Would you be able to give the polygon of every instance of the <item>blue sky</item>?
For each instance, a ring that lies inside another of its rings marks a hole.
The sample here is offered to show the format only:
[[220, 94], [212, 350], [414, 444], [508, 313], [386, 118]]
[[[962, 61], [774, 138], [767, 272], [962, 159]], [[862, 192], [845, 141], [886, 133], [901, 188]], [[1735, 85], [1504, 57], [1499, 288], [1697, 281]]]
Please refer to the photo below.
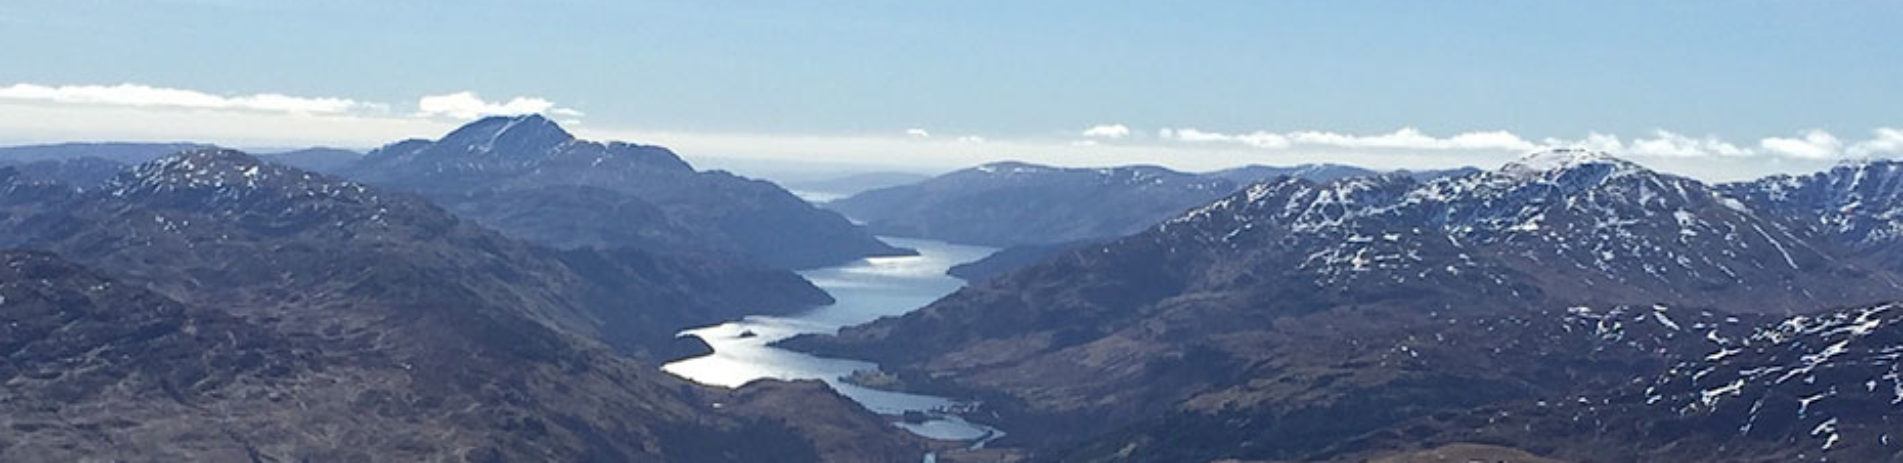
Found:
[[[912, 159], [922, 164], [955, 165], [1008, 156], [1075, 164], [1150, 161], [1187, 167], [1328, 160], [1401, 167], [1496, 162], [1527, 146], [1611, 137], [1626, 154], [1697, 168], [1707, 154], [1743, 162], [1718, 176], [1798, 169], [1845, 156], [1890, 155], [1881, 130], [1903, 126], [1903, 2], [1707, 1], [1663, 2], [1115, 2], [816, 2], [400, 1], [166, 0], [162, 1], [8, 0], [0, 12], [0, 103], [17, 115], [0, 117], [0, 141], [175, 137], [243, 144], [373, 145], [393, 136], [430, 136], [472, 114], [524, 109], [551, 112], [585, 135], [685, 144], [710, 156], [781, 158], [836, 154], [845, 162]], [[70, 88], [123, 84], [237, 99], [264, 93], [347, 105], [145, 104]], [[1526, 143], [1513, 143], [1357, 142], [1408, 128], [1429, 140], [1450, 140], [1462, 134], [1504, 132]], [[479, 99], [438, 100], [438, 112], [420, 109], [420, 98], [463, 93]]]

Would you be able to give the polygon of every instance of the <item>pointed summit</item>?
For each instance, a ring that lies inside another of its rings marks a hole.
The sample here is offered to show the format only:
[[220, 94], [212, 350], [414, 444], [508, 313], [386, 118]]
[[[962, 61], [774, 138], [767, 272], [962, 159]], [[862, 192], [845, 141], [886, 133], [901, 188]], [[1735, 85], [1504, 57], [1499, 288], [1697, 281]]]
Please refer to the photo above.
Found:
[[538, 114], [529, 114], [514, 116], [494, 116], [483, 118], [454, 130], [438, 141], [439, 145], [458, 147], [467, 152], [492, 153], [541, 153], [560, 144], [574, 140], [574, 136], [563, 129], [556, 123]]

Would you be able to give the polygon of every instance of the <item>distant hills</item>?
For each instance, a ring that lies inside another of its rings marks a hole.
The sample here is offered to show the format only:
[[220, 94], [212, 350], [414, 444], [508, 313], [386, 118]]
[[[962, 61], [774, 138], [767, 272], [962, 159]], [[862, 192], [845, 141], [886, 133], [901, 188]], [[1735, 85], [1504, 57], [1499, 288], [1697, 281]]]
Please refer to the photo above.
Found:
[[[193, 143], [140, 143], [112, 142], [108, 143], [72, 143], [0, 147], [0, 166], [17, 166], [24, 175], [37, 179], [62, 183], [84, 188], [98, 186], [129, 166], [146, 162], [174, 153], [216, 148], [212, 145]], [[317, 172], [332, 173], [361, 159], [361, 152], [331, 148], [309, 148], [263, 155], [272, 161]]]
[[814, 202], [823, 202], [846, 197], [870, 190], [915, 183], [931, 179], [930, 175], [906, 172], [867, 172], [837, 176], [811, 179], [779, 180], [782, 186]]
[[954, 275], [974, 282], [1082, 244], [1098, 242], [1135, 233], [1189, 209], [1215, 200], [1253, 183], [1285, 177], [1324, 182], [1356, 177], [1392, 175], [1422, 180], [1471, 173], [1472, 169], [1384, 173], [1356, 167], [1326, 164], [1279, 167], [1253, 165], [1200, 174], [1181, 172], [1155, 166], [1130, 166], [1099, 168], [1065, 168], [1014, 162], [998, 162], [949, 173], [920, 182], [871, 190], [824, 204], [863, 222], [875, 233], [1009, 248], [996, 256], [955, 269]]
[[[919, 182], [870, 190], [825, 205], [863, 222], [875, 233], [991, 246], [1040, 245], [1106, 239], [1134, 233], [1195, 206], [1223, 197], [1248, 184], [1283, 177], [1300, 178], [1317, 182], [1384, 174], [1361, 168], [1329, 164], [1277, 167], [1254, 165], [1201, 174], [1181, 172], [1157, 166], [1128, 166], [1097, 168], [1064, 168], [1016, 162], [998, 162], [955, 171]], [[1472, 169], [1399, 173], [1385, 174], [1427, 179], [1466, 173]]]
[[[498, 230], [547, 246], [568, 249], [630, 247], [673, 254], [749, 260], [766, 266], [799, 269], [838, 264], [869, 256], [900, 255], [911, 252], [884, 244], [836, 213], [820, 209], [774, 184], [717, 171], [699, 172], [666, 148], [617, 142], [603, 143], [579, 140], [542, 115], [482, 118], [435, 140], [404, 140], [364, 153], [332, 148], [310, 148], [261, 156], [277, 163], [421, 195], [442, 206]], [[17, 165], [29, 177], [84, 187], [96, 186], [125, 167], [179, 151], [210, 148], [199, 144], [104, 143], [47, 145], [0, 148], [0, 165]]]
[[37, 161], [53, 161], [82, 158], [95, 158], [126, 165], [142, 163], [167, 155], [179, 152], [212, 148], [211, 145], [195, 143], [71, 143], [6, 147], [0, 147], [0, 164], [22, 164]]
[[186, 151], [214, 148], [210, 145], [191, 143], [134, 143], [110, 142], [106, 143], [70, 143], [0, 147], [0, 166], [13, 166], [18, 168], [20, 174], [39, 180], [63, 183], [83, 188], [98, 186], [130, 165], [147, 162], [165, 155]]

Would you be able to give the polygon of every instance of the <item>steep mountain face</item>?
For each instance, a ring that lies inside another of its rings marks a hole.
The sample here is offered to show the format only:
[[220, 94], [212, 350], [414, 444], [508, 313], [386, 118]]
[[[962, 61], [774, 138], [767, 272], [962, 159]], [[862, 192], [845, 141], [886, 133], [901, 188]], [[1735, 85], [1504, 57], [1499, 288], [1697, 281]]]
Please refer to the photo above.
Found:
[[[1617, 387], [1582, 393], [1567, 400], [1509, 402], [1469, 412], [1417, 419], [1391, 430], [1373, 433], [1343, 445], [1342, 459], [1353, 459], [1385, 449], [1459, 441], [1489, 442], [1531, 449], [1569, 461], [1891, 461], [1903, 456], [1903, 443], [1895, 440], [1903, 428], [1895, 413], [1903, 397], [1897, 361], [1903, 340], [1903, 305], [1890, 303], [1763, 320], [1744, 332], [1697, 334], [1707, 341], [1703, 349], [1680, 349], [1688, 354], [1670, 367]], [[1620, 329], [1606, 329], [1605, 335], [1616, 335]]]
[[531, 116], [485, 118], [458, 129], [436, 141], [412, 140], [392, 144], [366, 154], [361, 161], [343, 170], [345, 176], [371, 184], [413, 191], [484, 224], [539, 243], [554, 246], [614, 245], [703, 254], [739, 253], [777, 267], [798, 268], [825, 266], [872, 255], [891, 255], [906, 252], [883, 243], [837, 214], [820, 210], [771, 183], [718, 172], [698, 172], [666, 148], [617, 142], [603, 143], [578, 140], [546, 118]]
[[663, 250], [672, 254], [705, 256], [710, 259], [739, 259], [748, 252], [730, 240], [710, 239], [698, 232], [695, 226], [672, 217], [660, 207], [634, 196], [601, 187], [571, 185], [484, 190], [462, 194], [439, 202], [459, 216], [479, 218], [484, 225], [519, 236], [532, 237], [539, 244], [563, 249], [628, 247], [645, 250]]
[[[1326, 445], [1409, 418], [1513, 399], [1561, 396], [1580, 387], [1613, 385], [1683, 357], [1674, 352], [1572, 334], [1598, 325], [1548, 308], [1662, 304], [1715, 320], [1746, 315], [1705, 313], [1712, 306], [1738, 313], [1781, 312], [1903, 298], [1896, 276], [1782, 216], [1761, 213], [1694, 180], [1661, 174], [1597, 153], [1562, 151], [1537, 154], [1497, 170], [1421, 182], [1405, 176], [1362, 177], [1321, 184], [1295, 178], [1261, 183], [1132, 236], [1070, 252], [966, 289], [906, 316], [842, 330], [837, 337], [805, 337], [787, 343], [793, 347], [879, 360], [918, 388], [951, 390], [983, 397], [991, 411], [1028, 430], [1006, 437], [1056, 456], [1153, 461], [1233, 457], [1299, 459], [1325, 453]], [[1692, 321], [1677, 311], [1661, 317]]]
[[[812, 301], [825, 295], [788, 272], [694, 266], [635, 250], [550, 252], [475, 226], [417, 199], [265, 162], [241, 153], [209, 150], [180, 154], [139, 166], [95, 191], [79, 192], [0, 171], [1, 236], [8, 245], [42, 248], [106, 273], [102, 277], [42, 254], [8, 254], [0, 278], [5, 387], [0, 452], [4, 460], [155, 459], [199, 460], [730, 461], [885, 461], [918, 457], [921, 448], [895, 431], [863, 434], [853, 445], [839, 443], [836, 427], [881, 429], [882, 421], [829, 391], [784, 387], [727, 391], [701, 389], [656, 372], [648, 359], [663, 356], [675, 329], [755, 311], [763, 301]], [[728, 411], [716, 404], [743, 399], [757, 405]], [[824, 424], [801, 421], [806, 413], [830, 416]], [[773, 405], [803, 403], [806, 411]]]
[[1903, 270], [1903, 161], [1878, 160], [1840, 166], [1824, 172], [1801, 176], [1776, 176], [1754, 181], [1722, 185], [1722, 190], [1745, 201], [1750, 207], [1770, 213], [1809, 218], [1797, 224], [1858, 252], [1880, 260], [1882, 265], [1893, 270]]

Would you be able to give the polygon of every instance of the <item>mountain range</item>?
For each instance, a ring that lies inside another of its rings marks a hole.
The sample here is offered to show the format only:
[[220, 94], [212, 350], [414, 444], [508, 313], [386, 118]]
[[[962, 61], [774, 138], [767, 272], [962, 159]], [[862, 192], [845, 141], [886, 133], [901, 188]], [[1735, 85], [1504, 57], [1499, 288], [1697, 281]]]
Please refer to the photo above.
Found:
[[911, 438], [821, 385], [764, 383], [731, 391], [695, 387], [654, 370], [657, 361], [683, 354], [672, 331], [765, 310], [797, 310], [830, 298], [792, 273], [714, 261], [693, 261], [631, 249], [550, 250], [480, 227], [416, 197], [275, 164], [235, 151], [208, 149], [176, 154], [136, 166], [95, 189], [81, 190], [0, 170], [0, 244], [39, 250], [0, 253], [0, 298], [6, 335], [0, 345], [5, 430], [0, 440], [0, 460], [59, 460], [664, 461], [886, 461], [917, 458], [924, 450]]
[[556, 248], [620, 247], [751, 260], [778, 268], [808, 268], [842, 263], [869, 256], [900, 255], [911, 252], [882, 243], [838, 214], [815, 207], [774, 184], [718, 171], [698, 171], [667, 148], [618, 142], [600, 143], [576, 139], [552, 121], [538, 115], [485, 118], [463, 126], [437, 140], [406, 140], [375, 149], [339, 171], [342, 176], [368, 184], [417, 193], [465, 217], [510, 234]]
[[[999, 247], [1084, 242], [1114, 238], [1137, 232], [1192, 208], [1220, 198], [1250, 184], [1283, 176], [1319, 182], [1383, 174], [1356, 167], [1326, 164], [1277, 167], [1254, 165], [1201, 174], [1183, 172], [1147, 165], [1094, 168], [1064, 168], [1016, 162], [998, 162], [955, 171], [915, 183], [876, 189], [826, 203], [827, 207], [864, 222], [874, 233]], [[1425, 179], [1464, 173], [1467, 169], [1413, 173], [1403, 171], [1390, 174]]]
[[1288, 167], [1252, 165], [1199, 174], [1182, 172], [1155, 166], [1129, 166], [1098, 168], [1065, 168], [1014, 162], [998, 162], [956, 171], [914, 183], [875, 189], [825, 203], [827, 207], [862, 221], [875, 233], [1001, 247], [1003, 251], [976, 262], [962, 264], [948, 273], [970, 281], [981, 281], [1056, 254], [1131, 234], [1260, 181], [1286, 177], [1325, 182], [1358, 177], [1393, 175], [1423, 180], [1473, 172], [1469, 169], [1384, 173], [1357, 167], [1329, 164], [1313, 164]]
[[1877, 461], [1903, 458], [1895, 409], [1903, 400], [1903, 161], [1864, 161], [1816, 173], [1716, 185], [1660, 172], [1602, 153], [1570, 149], [1539, 152], [1495, 169], [1384, 174], [1340, 166], [1258, 167], [1196, 175], [1144, 166], [1081, 170], [999, 162], [829, 203], [880, 232], [933, 237], [964, 236], [1012, 247], [952, 271], [974, 283], [913, 313], [779, 343], [811, 353], [875, 361], [891, 375], [866, 375], [899, 389], [974, 400], [963, 415], [1009, 433], [964, 449], [913, 437], [817, 382], [760, 381], [732, 390], [698, 386], [656, 371], [657, 363], [707, 351], [676, 331], [751, 315], [790, 314], [832, 299], [789, 269], [903, 251], [769, 183], [695, 169], [663, 147], [580, 141], [539, 115], [480, 119], [440, 139], [397, 142], [366, 154], [320, 149], [261, 157], [193, 144], [178, 154], [153, 154], [169, 145], [50, 145], [0, 154], [0, 393], [0, 460], [916, 461], [930, 448], [938, 461]]
[[[1036, 461], [1162, 461], [1355, 459], [1396, 451], [1433, 451], [1420, 445], [1474, 423], [1473, 409], [1566, 401], [1619, 400], [1605, 394], [1641, 377], [1659, 377], [1730, 346], [1710, 340], [1751, 340], [1752, 333], [1823, 310], [1903, 299], [1888, 229], [1894, 216], [1879, 197], [1898, 181], [1897, 170], [1882, 161], [1813, 175], [1717, 186], [1654, 171], [1596, 152], [1563, 150], [1539, 153], [1497, 169], [1422, 181], [1408, 176], [1355, 177], [1325, 182], [1286, 177], [1258, 183], [1127, 237], [1083, 246], [973, 285], [913, 313], [841, 330], [837, 336], [796, 337], [783, 345], [819, 353], [877, 360], [909, 388], [982, 399], [979, 413], [1014, 427], [998, 446], [1021, 448]], [[1448, 437], [1439, 444], [1504, 444], [1537, 454], [1579, 458], [1593, 447], [1561, 444], [1569, 434], [1519, 433], [1517, 439]], [[1671, 455], [1724, 460], [1727, 439], [1682, 444]], [[1654, 409], [1630, 418], [1651, 423], [1675, 419]], [[1868, 425], [1903, 432], [1882, 418]], [[1818, 344], [1793, 345], [1815, 355]]]

